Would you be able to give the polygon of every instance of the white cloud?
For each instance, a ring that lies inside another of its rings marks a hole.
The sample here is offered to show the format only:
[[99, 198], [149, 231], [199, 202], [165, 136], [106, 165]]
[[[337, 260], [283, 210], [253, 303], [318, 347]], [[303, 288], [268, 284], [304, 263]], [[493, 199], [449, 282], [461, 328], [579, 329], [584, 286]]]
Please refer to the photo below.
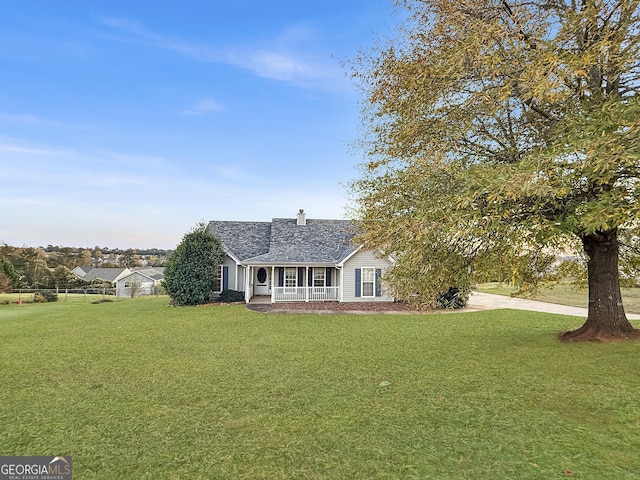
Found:
[[98, 20], [105, 25], [140, 36], [151, 39], [155, 38], [155, 35], [140, 22], [135, 20], [122, 17], [98, 17]]
[[321, 60], [316, 56], [299, 52], [301, 41], [313, 40], [313, 31], [307, 28], [291, 27], [284, 29], [281, 35], [273, 39], [269, 48], [262, 46], [256, 49], [235, 47], [222, 49], [178, 38], [160, 35], [138, 21], [126, 18], [114, 17], [99, 17], [98, 19], [102, 24], [130, 35], [135, 39], [155, 47], [172, 51], [199, 62], [228, 64], [240, 67], [250, 71], [260, 77], [289, 82], [301, 86], [320, 85], [327, 86], [327, 81], [332, 79], [342, 82], [343, 76], [338, 67], [327, 59]]
[[218, 104], [215, 100], [209, 98], [205, 98], [198, 101], [191, 107], [183, 111], [181, 115], [190, 116], [202, 116], [208, 113], [215, 112], [223, 111], [222, 106]]
[[120, 17], [97, 17], [102, 24], [129, 34], [136, 38], [156, 47], [176, 52], [182, 55], [201, 62], [216, 63], [222, 61], [222, 55], [218, 54], [215, 50], [205, 45], [201, 45], [183, 40], [182, 39], [159, 35], [136, 20]]
[[[21, 126], [36, 127], [54, 127], [58, 129], [63, 129], [67, 131], [88, 131], [94, 126], [85, 122], [79, 123], [71, 122], [54, 118], [48, 117], [33, 113], [20, 113], [0, 112], [0, 123], [13, 124]], [[4, 140], [0, 135], [0, 142]]]
[[312, 76], [312, 69], [303, 61], [288, 54], [272, 51], [262, 50], [243, 56], [233, 55], [233, 62], [236, 64], [252, 71], [259, 76], [276, 80], [293, 81]]
[[8, 153], [19, 154], [42, 156], [59, 157], [67, 157], [73, 155], [73, 150], [64, 150], [49, 148], [42, 148], [30, 146], [25, 146], [19, 145], [10, 141], [7, 144], [5, 139], [0, 139], [0, 151]]
[[40, 116], [31, 114], [16, 114], [2, 113], [0, 115], [0, 119], [14, 123], [18, 123], [34, 125], [51, 126], [58, 126], [63, 125], [59, 122], [54, 120], [44, 118]]

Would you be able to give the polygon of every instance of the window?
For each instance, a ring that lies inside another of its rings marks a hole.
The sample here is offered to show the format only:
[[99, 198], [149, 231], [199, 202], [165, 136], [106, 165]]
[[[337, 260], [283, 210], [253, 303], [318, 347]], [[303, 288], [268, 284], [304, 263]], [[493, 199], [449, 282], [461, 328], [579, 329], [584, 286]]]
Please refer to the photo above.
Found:
[[314, 267], [313, 270], [313, 286], [316, 287], [324, 287], [325, 285], [325, 279], [326, 269], [324, 268], [320, 268]]
[[284, 287], [285, 285], [285, 292], [290, 293], [295, 293], [295, 289], [297, 285], [297, 268], [293, 267], [286, 267], [285, 270], [285, 279], [284, 277], [285, 282]]
[[375, 268], [367, 267], [362, 269], [362, 297], [374, 297], [375, 293]]
[[222, 281], [223, 271], [223, 267], [221, 264], [218, 269], [217, 276], [214, 283], [214, 292], [219, 293], [222, 291], [222, 286], [223, 282]]
[[261, 267], [258, 271], [257, 274], [257, 279], [259, 284], [265, 284], [267, 279], [267, 273], [266, 269]]

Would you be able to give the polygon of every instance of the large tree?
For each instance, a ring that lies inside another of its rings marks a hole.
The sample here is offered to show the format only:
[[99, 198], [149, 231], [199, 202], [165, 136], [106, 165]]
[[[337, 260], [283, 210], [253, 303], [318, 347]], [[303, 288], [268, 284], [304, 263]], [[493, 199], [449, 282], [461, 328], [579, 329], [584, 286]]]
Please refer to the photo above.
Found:
[[138, 266], [141, 264], [136, 250], [132, 249], [128, 249], [121, 253], [118, 262], [121, 267], [130, 268]]
[[181, 242], [168, 259], [164, 272], [164, 286], [174, 305], [192, 305], [203, 304], [213, 299], [214, 287], [218, 276], [219, 268], [224, 258], [224, 254], [220, 240], [209, 231], [205, 223], [200, 223], [184, 236]]
[[369, 156], [360, 179], [353, 183], [363, 229], [362, 242], [399, 258], [388, 279], [398, 294], [426, 301], [450, 285], [469, 286], [476, 274], [499, 265], [510, 267], [514, 276], [528, 276], [533, 281], [552, 256], [576, 247], [583, 252], [588, 272], [589, 314], [581, 329], [563, 334], [565, 340], [637, 337], [638, 333], [626, 318], [619, 291], [620, 236], [633, 240], [640, 216], [638, 181], [640, 177], [640, 69], [638, 0], [408, 0], [395, 2], [409, 14], [395, 37], [361, 57], [354, 63], [353, 76], [365, 91], [363, 144]]

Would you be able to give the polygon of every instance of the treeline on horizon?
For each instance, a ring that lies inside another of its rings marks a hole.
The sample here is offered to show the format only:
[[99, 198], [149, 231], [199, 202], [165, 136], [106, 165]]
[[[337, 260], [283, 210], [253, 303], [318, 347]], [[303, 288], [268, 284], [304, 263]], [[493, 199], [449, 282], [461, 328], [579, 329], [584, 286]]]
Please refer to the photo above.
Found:
[[149, 266], [158, 267], [164, 266], [172, 251], [154, 248], [142, 250], [132, 249], [110, 249], [106, 247], [83, 248], [54, 246], [50, 245], [46, 247], [16, 247], [1, 243], [0, 248], [0, 292], [12, 289], [27, 288], [76, 288], [85, 282], [71, 271], [77, 267], [128, 268]]
[[142, 249], [129, 248], [127, 249], [113, 248], [96, 246], [92, 248], [88, 247], [72, 247], [53, 245], [50, 244], [45, 247], [41, 246], [35, 248], [43, 249], [46, 253], [59, 252], [69, 252], [67, 251], [79, 252], [87, 250], [93, 253], [100, 251], [103, 254], [123, 254], [132, 250], [139, 255], [149, 255], [168, 256], [173, 250], [160, 249], [156, 248]]

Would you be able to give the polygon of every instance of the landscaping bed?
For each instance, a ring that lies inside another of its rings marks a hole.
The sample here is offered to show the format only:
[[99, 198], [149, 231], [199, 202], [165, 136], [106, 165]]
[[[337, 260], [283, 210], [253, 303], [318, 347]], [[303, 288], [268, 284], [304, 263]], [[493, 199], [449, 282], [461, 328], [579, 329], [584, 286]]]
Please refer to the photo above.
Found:
[[418, 305], [410, 304], [403, 302], [354, 302], [348, 303], [342, 302], [283, 302], [279, 303], [275, 303], [271, 305], [271, 310], [277, 312], [297, 312], [301, 311], [318, 312], [334, 311], [339, 312], [353, 312], [357, 311], [364, 312], [379, 312], [383, 313], [388, 312], [417, 312], [422, 311]]

